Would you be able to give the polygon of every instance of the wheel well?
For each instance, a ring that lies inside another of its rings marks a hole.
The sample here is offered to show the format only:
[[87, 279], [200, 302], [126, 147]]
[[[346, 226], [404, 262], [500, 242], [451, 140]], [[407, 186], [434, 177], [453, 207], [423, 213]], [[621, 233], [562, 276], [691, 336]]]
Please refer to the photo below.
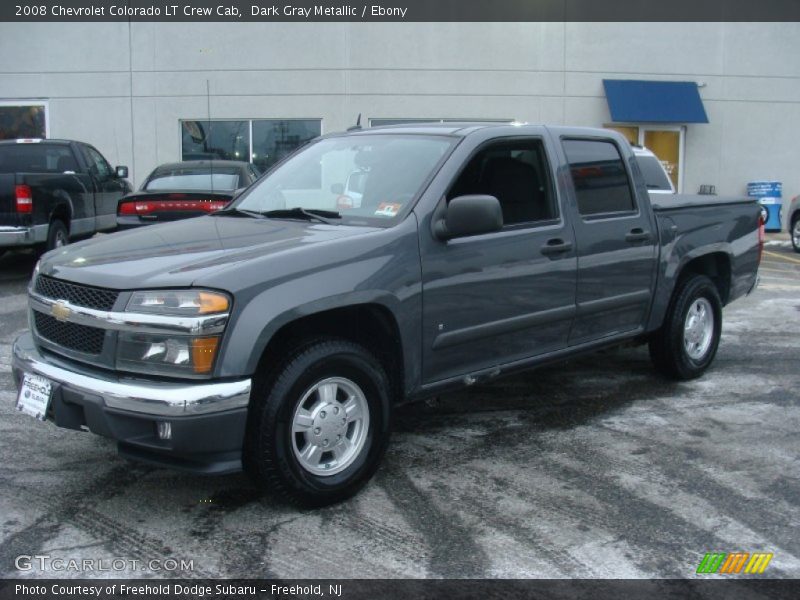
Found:
[[712, 280], [716, 287], [723, 305], [727, 304], [730, 296], [731, 278], [731, 268], [730, 259], [728, 255], [722, 252], [715, 252], [698, 257], [688, 262], [684, 267], [681, 272], [680, 278], [682, 279], [692, 274], [698, 274], [707, 276]]
[[285, 362], [289, 354], [298, 348], [317, 338], [326, 337], [343, 338], [362, 345], [375, 355], [381, 363], [392, 384], [393, 398], [397, 401], [402, 399], [404, 391], [404, 365], [401, 339], [398, 326], [394, 317], [388, 309], [379, 304], [362, 304], [334, 309], [312, 314], [292, 321], [282, 326], [271, 338], [261, 357], [257, 371], [259, 376], [271, 378], [277, 375], [276, 368]]
[[70, 226], [70, 222], [71, 216], [69, 208], [67, 205], [61, 204], [56, 207], [51, 214], [50, 218], [50, 222], [57, 220], [63, 221], [69, 232]]

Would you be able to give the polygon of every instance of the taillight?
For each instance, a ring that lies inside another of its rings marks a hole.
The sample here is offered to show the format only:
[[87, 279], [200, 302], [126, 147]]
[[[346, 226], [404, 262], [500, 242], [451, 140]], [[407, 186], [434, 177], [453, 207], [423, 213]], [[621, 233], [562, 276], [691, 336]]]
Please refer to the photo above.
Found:
[[29, 185], [20, 184], [15, 186], [16, 206], [16, 212], [22, 214], [29, 214], [33, 212], [33, 206], [32, 191]]
[[761, 262], [765, 241], [765, 227], [766, 221], [765, 212], [763, 208], [759, 214], [758, 241], [758, 262]]
[[229, 201], [221, 200], [133, 200], [122, 202], [118, 207], [118, 214], [127, 216], [136, 215], [140, 216], [145, 215], [149, 215], [158, 212], [179, 212], [183, 211], [192, 212], [212, 212], [223, 209]]

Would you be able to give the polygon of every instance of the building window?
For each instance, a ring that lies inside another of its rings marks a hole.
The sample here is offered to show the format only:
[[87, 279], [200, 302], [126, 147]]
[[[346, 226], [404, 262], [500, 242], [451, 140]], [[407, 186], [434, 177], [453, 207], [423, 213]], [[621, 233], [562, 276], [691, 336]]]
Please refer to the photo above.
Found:
[[300, 146], [321, 134], [321, 120], [279, 119], [261, 119], [257, 120], [181, 120], [182, 152], [182, 160], [224, 159], [249, 162], [257, 166], [260, 171], [264, 171]]
[[37, 138], [48, 138], [48, 124], [47, 103], [40, 101], [1, 101], [0, 106], [0, 139]]

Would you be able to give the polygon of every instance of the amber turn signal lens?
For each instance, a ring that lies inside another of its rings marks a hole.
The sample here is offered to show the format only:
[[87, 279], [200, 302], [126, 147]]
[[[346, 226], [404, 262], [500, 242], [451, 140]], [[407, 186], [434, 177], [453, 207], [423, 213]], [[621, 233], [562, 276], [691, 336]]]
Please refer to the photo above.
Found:
[[192, 360], [194, 372], [200, 374], [206, 374], [211, 371], [214, 361], [219, 341], [219, 337], [208, 337], [206, 338], [197, 338], [192, 341]]
[[226, 312], [229, 308], [229, 301], [226, 295], [216, 293], [203, 291], [198, 293], [199, 301], [199, 307], [198, 312], [201, 314], [208, 314]]

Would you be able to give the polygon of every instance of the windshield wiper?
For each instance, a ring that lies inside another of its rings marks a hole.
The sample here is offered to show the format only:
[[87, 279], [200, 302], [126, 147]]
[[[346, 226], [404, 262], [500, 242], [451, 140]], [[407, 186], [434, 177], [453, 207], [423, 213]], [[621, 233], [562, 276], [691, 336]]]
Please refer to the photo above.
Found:
[[340, 213], [334, 211], [315, 209], [307, 209], [300, 207], [295, 207], [287, 209], [279, 209], [260, 212], [260, 214], [268, 218], [296, 218], [321, 222], [327, 224], [335, 224], [331, 219], [341, 219]]
[[209, 214], [213, 216], [215, 215], [246, 216], [260, 219], [265, 217], [261, 212], [244, 209], [242, 209], [235, 207], [229, 207], [213, 212]]

